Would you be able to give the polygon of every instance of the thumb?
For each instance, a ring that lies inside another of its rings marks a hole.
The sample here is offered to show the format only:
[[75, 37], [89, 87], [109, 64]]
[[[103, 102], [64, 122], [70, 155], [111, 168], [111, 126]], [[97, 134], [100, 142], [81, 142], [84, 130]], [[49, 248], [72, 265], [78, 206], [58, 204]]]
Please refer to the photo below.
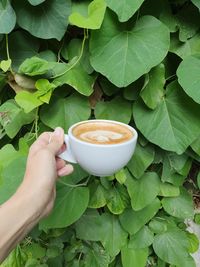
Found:
[[50, 141], [48, 145], [48, 147], [54, 154], [55, 156], [59, 151], [64, 142], [64, 131], [61, 127], [57, 127], [54, 131], [51, 136]]

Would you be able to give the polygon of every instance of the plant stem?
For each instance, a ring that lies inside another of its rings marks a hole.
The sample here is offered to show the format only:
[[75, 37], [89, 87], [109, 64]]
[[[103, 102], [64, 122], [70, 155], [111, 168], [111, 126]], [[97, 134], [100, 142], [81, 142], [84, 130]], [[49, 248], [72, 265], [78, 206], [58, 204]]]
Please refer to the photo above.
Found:
[[[9, 49], [8, 36], [8, 34], [4, 35], [6, 36], [6, 47], [7, 59], [10, 60], [12, 60], [10, 58]], [[11, 65], [10, 68], [9, 68], [11, 73], [13, 74], [13, 71]]]
[[85, 183], [78, 184], [74, 184], [76, 185], [66, 183], [61, 180], [56, 181], [67, 186], [70, 187], [74, 188], [83, 186], [87, 186], [88, 183], [91, 176], [92, 175], [88, 176], [88, 177]]
[[85, 42], [88, 37], [88, 29], [84, 29], [84, 37], [82, 42], [80, 54], [76, 61], [67, 69], [62, 73], [54, 76], [50, 78], [53, 79], [57, 78], [65, 74], [77, 65], [81, 58], [82, 57], [85, 45]]

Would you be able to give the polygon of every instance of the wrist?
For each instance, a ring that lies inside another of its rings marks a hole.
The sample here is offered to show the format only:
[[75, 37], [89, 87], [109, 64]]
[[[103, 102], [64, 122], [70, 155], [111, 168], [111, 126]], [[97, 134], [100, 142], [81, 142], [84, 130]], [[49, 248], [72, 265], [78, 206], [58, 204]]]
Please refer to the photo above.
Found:
[[36, 198], [31, 191], [27, 190], [26, 185], [24, 190], [24, 184], [22, 183], [16, 192], [12, 197], [10, 200], [11, 202], [15, 203], [16, 207], [20, 211], [21, 215], [28, 226], [28, 224], [38, 223], [40, 217], [41, 211], [40, 207], [37, 207], [37, 203]]

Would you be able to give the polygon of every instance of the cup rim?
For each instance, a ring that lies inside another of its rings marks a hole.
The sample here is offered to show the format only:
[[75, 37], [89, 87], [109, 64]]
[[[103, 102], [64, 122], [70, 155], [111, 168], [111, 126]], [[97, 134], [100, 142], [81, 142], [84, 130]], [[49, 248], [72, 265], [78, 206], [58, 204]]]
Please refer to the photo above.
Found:
[[[73, 139], [77, 142], [82, 144], [86, 144], [89, 146], [108, 147], [111, 147], [122, 146], [126, 144], [126, 145], [135, 141], [137, 141], [138, 135], [137, 131], [131, 126], [121, 122], [113, 120], [97, 119], [93, 119], [91, 120], [87, 120], [81, 121], [72, 125], [69, 129], [68, 132], [69, 137]], [[108, 122], [117, 124], [122, 125], [128, 128], [133, 132], [133, 137], [127, 141], [121, 143], [115, 144], [96, 144], [87, 142], [79, 139], [72, 134], [72, 132], [73, 128], [80, 124], [90, 122], [98, 122], [96, 121], [101, 122]]]

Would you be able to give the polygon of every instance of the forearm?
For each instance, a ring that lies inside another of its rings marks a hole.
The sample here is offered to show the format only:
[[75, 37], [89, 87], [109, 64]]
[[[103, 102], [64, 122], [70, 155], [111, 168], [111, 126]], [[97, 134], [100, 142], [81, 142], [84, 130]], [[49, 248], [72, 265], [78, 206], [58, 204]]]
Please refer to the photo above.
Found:
[[22, 240], [38, 221], [39, 215], [34, 212], [31, 207], [32, 206], [29, 200], [29, 197], [25, 197], [25, 196], [20, 194], [20, 192], [15, 193], [10, 199], [1, 206], [0, 207], [0, 264], [4, 260], [11, 251], [17, 244], [18, 242]]

